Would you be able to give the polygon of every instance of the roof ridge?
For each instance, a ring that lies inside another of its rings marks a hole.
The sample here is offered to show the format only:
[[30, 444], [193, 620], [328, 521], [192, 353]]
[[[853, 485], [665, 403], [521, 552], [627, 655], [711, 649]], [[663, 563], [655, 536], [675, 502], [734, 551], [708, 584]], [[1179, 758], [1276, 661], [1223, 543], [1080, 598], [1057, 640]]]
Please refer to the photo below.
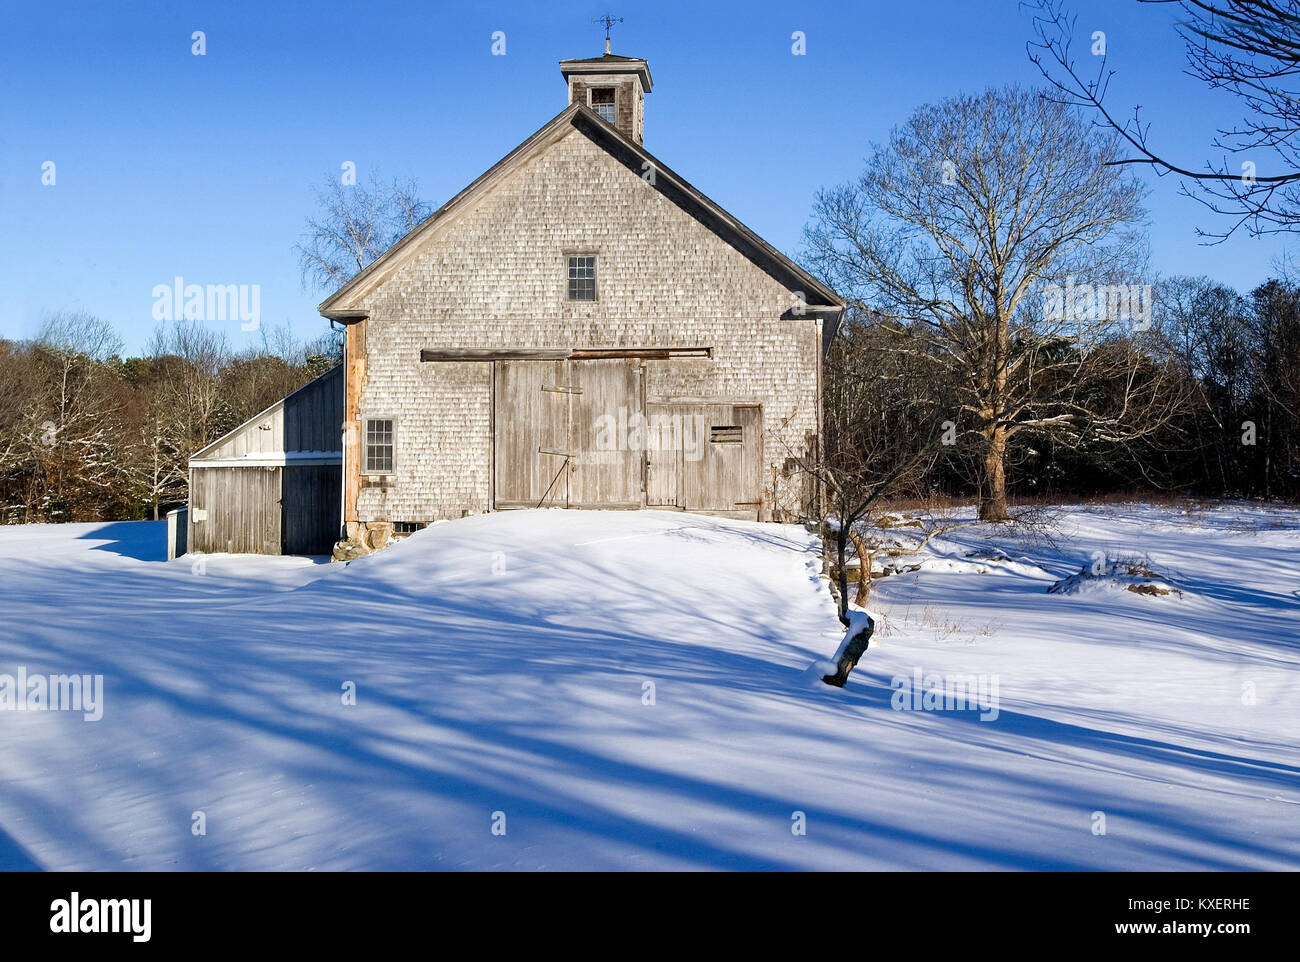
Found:
[[[696, 188], [639, 144], [604, 120], [585, 104], [576, 101], [549, 121], [405, 235], [317, 307], [322, 316], [339, 318], [359, 316], [356, 309], [336, 306], [348, 292], [356, 290], [381, 271], [398, 254], [495, 175], [506, 169], [532, 146], [544, 140], [557, 127], [575, 122], [580, 117], [590, 122], [593, 134], [610, 138], [648, 163], [661, 176], [748, 241], [760, 255], [784, 268], [784, 272], [800, 282], [802, 288], [828, 300], [828, 306], [843, 306], [845, 302], [840, 296], [783, 253], [775, 248], [718, 203]], [[702, 222], [707, 229], [717, 230]]]

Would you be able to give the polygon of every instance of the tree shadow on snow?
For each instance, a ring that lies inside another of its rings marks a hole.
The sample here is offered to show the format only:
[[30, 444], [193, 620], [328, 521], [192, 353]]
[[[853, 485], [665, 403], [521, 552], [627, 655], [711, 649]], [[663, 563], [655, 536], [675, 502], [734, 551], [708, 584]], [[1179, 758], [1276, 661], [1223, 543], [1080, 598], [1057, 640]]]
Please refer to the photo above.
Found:
[[0, 829], [0, 872], [26, 872], [43, 871], [42, 867], [36, 863], [22, 846], [2, 829]]
[[165, 561], [167, 556], [167, 530], [165, 521], [148, 522], [113, 522], [105, 524], [79, 536], [77, 540], [88, 540], [105, 541], [106, 543], [92, 546], [92, 550], [106, 551], [141, 561]]

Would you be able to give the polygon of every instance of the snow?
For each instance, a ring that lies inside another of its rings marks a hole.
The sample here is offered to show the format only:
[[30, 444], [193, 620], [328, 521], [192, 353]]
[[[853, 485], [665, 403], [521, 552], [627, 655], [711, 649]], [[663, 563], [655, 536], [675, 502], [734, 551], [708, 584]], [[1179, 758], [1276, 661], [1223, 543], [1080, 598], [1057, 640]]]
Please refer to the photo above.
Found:
[[[0, 571], [8, 616], [0, 626], [0, 672], [103, 674], [103, 719], [92, 723], [76, 712], [0, 711], [0, 868], [93, 869], [1295, 869], [1300, 866], [1300, 700], [1294, 684], [1300, 649], [1300, 512], [1237, 505], [1186, 513], [1175, 507], [1066, 508], [1054, 541], [1030, 541], [982, 526], [962, 529], [928, 549], [918, 569], [875, 582], [872, 645], [842, 691], [817, 680], [843, 639], [811, 536], [804, 529], [654, 512], [509, 512], [438, 523], [383, 551], [344, 566], [315, 559], [212, 555], [164, 561], [164, 523], [0, 527]], [[1046, 592], [1093, 562], [1142, 556], [1183, 594], [1153, 597], [1124, 591]], [[966, 678], [992, 682], [998, 711], [921, 709], [896, 688]], [[201, 811], [207, 834], [192, 834]]]

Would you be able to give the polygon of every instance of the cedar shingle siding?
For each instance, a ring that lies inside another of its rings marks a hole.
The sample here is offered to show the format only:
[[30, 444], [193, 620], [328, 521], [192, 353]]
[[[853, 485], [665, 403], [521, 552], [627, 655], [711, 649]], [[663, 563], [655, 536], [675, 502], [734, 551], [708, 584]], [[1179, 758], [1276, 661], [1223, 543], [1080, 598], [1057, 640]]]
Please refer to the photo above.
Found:
[[[816, 510], [815, 491], [790, 465], [817, 442], [822, 350], [845, 303], [643, 149], [644, 100], [652, 85], [646, 61], [610, 55], [561, 62], [571, 105], [322, 304], [321, 314], [347, 324], [343, 510], [348, 536], [376, 546], [393, 530], [476, 512], [533, 505], [677, 508], [763, 518], [798, 518]], [[392, 473], [364, 473], [364, 430], [375, 417], [395, 424]], [[635, 442], [638, 418], [683, 425], [661, 451], [645, 450]], [[615, 89], [614, 123], [600, 119], [590, 107], [591, 88]], [[594, 257], [594, 292], [578, 276]]]
[[[780, 477], [790, 449], [802, 450], [806, 435], [817, 431], [821, 321], [813, 316], [782, 318], [792, 305], [792, 292], [580, 131], [575, 129], [510, 175], [450, 226], [419, 243], [418, 251], [361, 302], [367, 314], [365, 379], [358, 415], [397, 418], [397, 468], [388, 486], [362, 487], [356, 508], [359, 521], [428, 521], [492, 509], [492, 364], [475, 361], [420, 362], [421, 349], [682, 345], [712, 346], [712, 358], [646, 361], [646, 402], [719, 398], [762, 405], [765, 434], [762, 447], [763, 485], [769, 489], [776, 468], [775, 504], [796, 512], [804, 495], [802, 479]], [[599, 266], [599, 301], [570, 301], [567, 295], [569, 252], [595, 253]]]

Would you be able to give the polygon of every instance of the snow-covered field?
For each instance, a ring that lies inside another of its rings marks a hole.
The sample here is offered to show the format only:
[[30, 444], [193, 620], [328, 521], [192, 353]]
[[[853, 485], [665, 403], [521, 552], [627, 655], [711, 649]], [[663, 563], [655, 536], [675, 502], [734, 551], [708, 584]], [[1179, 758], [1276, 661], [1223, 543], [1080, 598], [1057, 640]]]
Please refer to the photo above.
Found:
[[[871, 606], [881, 617], [874, 644], [843, 691], [819, 683], [816, 664], [833, 655], [841, 636], [811, 537], [801, 529], [650, 512], [512, 512], [438, 524], [399, 545], [344, 567], [297, 559], [221, 556], [163, 562], [160, 524], [0, 527], [0, 673], [103, 675], [102, 720], [69, 712], [0, 710], [0, 867], [64, 869], [760, 869], [1300, 869], [1300, 513], [1238, 506], [1191, 514], [1169, 507], [1121, 506], [1064, 511], [1055, 547], [966, 528], [937, 547], [919, 570], [878, 581]], [[987, 700], [972, 710], [895, 710], [900, 684], [976, 679]], [[1095, 562], [1139, 557], [1181, 594], [1137, 595], [1119, 579], [1087, 579], [1050, 595], [1046, 588]]]

